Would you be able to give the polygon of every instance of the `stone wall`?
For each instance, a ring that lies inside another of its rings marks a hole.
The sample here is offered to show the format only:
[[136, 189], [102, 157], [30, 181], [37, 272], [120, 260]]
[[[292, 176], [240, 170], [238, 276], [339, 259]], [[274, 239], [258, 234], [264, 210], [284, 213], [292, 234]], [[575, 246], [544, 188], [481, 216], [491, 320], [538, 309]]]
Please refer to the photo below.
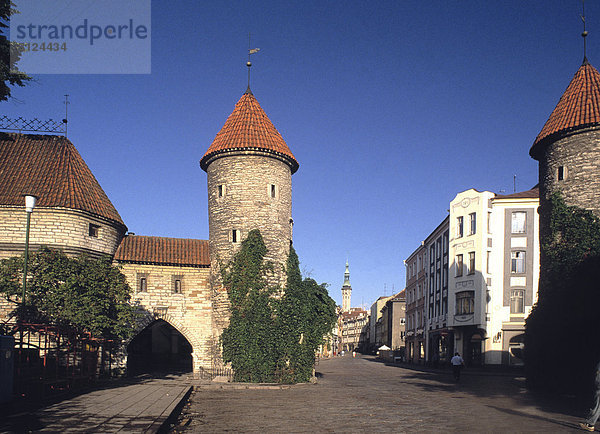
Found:
[[[546, 213], [546, 201], [554, 191], [561, 191], [567, 204], [576, 206], [593, 211], [596, 215], [600, 217], [600, 130], [588, 130], [567, 136], [547, 146], [539, 161], [540, 199], [540, 215], [543, 220], [542, 230], [549, 228]], [[558, 170], [562, 166], [564, 180], [558, 180]]]
[[[30, 251], [36, 250], [43, 245], [61, 250], [68, 255], [77, 255], [85, 253], [96, 257], [103, 253], [113, 256], [125, 232], [125, 227], [114, 222], [98, 217], [86, 212], [63, 208], [35, 208], [30, 218]], [[23, 207], [0, 206], [0, 258], [22, 255], [25, 245], [26, 221], [26, 213]], [[90, 236], [90, 224], [98, 228], [97, 236]]]
[[213, 292], [213, 333], [215, 342], [228, 324], [229, 306], [227, 293], [222, 286], [220, 271], [222, 266], [229, 262], [251, 230], [259, 228], [267, 248], [266, 260], [274, 264], [274, 274], [270, 280], [271, 284], [283, 286], [286, 278], [283, 268], [287, 258], [292, 237], [292, 198], [291, 171], [289, 165], [279, 159], [266, 155], [255, 155], [250, 152], [237, 155], [229, 155], [216, 159], [209, 164], [207, 171], [209, 218], [209, 233], [211, 261], [211, 285]]
[[[142, 330], [156, 319], [163, 319], [174, 327], [186, 338], [193, 348], [193, 360], [194, 372], [201, 368], [211, 368], [220, 358], [220, 354], [213, 354], [215, 345], [213, 341], [211, 312], [212, 308], [211, 293], [209, 287], [209, 268], [202, 268], [160, 265], [120, 263], [121, 271], [126, 277], [132, 289], [132, 304], [137, 307], [142, 314], [137, 325], [137, 333]], [[146, 291], [141, 291], [140, 282], [140, 277], [145, 277], [147, 284]], [[181, 293], [175, 293], [175, 278], [181, 281]]]

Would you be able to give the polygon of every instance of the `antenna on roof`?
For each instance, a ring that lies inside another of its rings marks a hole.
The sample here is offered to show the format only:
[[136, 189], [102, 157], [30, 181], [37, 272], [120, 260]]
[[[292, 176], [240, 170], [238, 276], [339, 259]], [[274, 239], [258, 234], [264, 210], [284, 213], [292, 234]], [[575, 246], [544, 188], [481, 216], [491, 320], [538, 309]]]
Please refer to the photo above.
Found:
[[585, 0], [582, 0], [582, 13], [581, 17], [583, 24], [583, 31], [581, 35], [583, 38], [584, 55], [584, 59], [583, 62], [585, 63], [587, 62], [586, 49], [586, 38], [588, 35], [588, 33], [586, 29], [585, 12]]
[[68, 127], [68, 104], [70, 104], [68, 100], [69, 94], [65, 94], [65, 102], [64, 100], [65, 108], [65, 118], [61, 121], [64, 123], [65, 131], [65, 137], [67, 137]]
[[252, 64], [250, 60], [250, 55], [256, 53], [261, 50], [259, 49], [261, 48], [256, 48], [252, 49], [251, 46], [251, 35], [249, 31], [249, 35], [248, 37], [249, 41], [248, 50], [248, 59], [247, 63], [248, 71], [248, 85], [247, 92], [251, 93], [250, 88], [250, 71]]
[[513, 177], [513, 192], [516, 193], [516, 174], [514, 174]]

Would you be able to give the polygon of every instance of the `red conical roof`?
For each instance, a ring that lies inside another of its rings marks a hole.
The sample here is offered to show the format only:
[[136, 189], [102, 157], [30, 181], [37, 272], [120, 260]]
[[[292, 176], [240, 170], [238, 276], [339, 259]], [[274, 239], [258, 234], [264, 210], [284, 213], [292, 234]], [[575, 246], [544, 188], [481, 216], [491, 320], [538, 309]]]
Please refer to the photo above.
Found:
[[24, 193], [38, 196], [37, 207], [61, 207], [85, 211], [115, 222], [126, 230], [125, 226], [119, 214], [74, 146], [67, 138], [62, 136], [6, 133], [0, 133], [0, 205], [24, 206]]
[[530, 150], [530, 154], [534, 159], [538, 159], [538, 154], [545, 144], [557, 140], [562, 134], [583, 128], [600, 125], [600, 74], [585, 58], [582, 65], [578, 70], [539, 134]]
[[206, 171], [209, 164], [215, 156], [231, 152], [252, 150], [265, 152], [277, 156], [291, 166], [292, 174], [298, 169], [299, 165], [292, 153], [280, 134], [269, 119], [250, 90], [249, 88], [236, 104], [233, 111], [200, 161], [201, 168]]

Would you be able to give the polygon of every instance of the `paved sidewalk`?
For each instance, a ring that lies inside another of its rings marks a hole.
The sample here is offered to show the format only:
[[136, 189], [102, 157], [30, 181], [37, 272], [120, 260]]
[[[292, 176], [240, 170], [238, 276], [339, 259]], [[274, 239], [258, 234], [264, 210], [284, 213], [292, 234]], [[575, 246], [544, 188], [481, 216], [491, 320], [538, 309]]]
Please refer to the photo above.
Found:
[[162, 378], [138, 378], [120, 381], [108, 385], [103, 388], [89, 392], [31, 412], [10, 415], [0, 422], [0, 432], [100, 432], [104, 433], [125, 432], [157, 432], [176, 407], [191, 389], [191, 383], [186, 376], [173, 375]]

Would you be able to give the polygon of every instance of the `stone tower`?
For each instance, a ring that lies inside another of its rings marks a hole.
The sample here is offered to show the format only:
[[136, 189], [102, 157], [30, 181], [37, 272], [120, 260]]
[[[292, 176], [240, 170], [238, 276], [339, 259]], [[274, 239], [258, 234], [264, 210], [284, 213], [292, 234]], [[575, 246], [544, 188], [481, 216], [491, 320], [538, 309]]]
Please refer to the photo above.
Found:
[[600, 73], [584, 58], [583, 62], [536, 139], [530, 151], [530, 155], [539, 162], [540, 212], [540, 224], [542, 237], [549, 230], [548, 199], [554, 191], [560, 191], [567, 204], [590, 210], [600, 217]]
[[200, 161], [200, 166], [207, 174], [209, 225], [209, 243], [211, 266], [211, 285], [213, 293], [213, 334], [216, 340], [228, 323], [229, 309], [227, 294], [221, 284], [220, 265], [229, 262], [251, 230], [259, 229], [268, 250], [265, 259], [274, 263], [274, 275], [270, 283], [284, 285], [286, 277], [282, 267], [286, 262], [292, 240], [292, 189], [291, 176], [298, 170], [298, 163], [280, 134], [271, 122], [248, 87], [231, 114]]
[[342, 292], [342, 312], [349, 312], [351, 307], [351, 294], [352, 290], [351, 285], [349, 279], [350, 274], [349, 271], [349, 265], [347, 260], [344, 276], [344, 282], [341, 290]]

